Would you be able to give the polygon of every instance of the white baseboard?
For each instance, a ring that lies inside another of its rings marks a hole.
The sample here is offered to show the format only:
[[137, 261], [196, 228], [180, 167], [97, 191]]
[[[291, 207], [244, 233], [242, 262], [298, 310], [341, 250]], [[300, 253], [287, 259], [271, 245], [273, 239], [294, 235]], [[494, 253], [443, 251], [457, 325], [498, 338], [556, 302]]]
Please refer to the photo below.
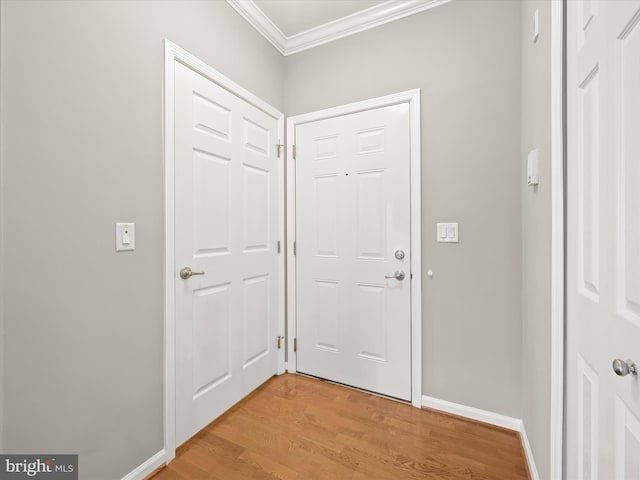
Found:
[[539, 480], [540, 478], [536, 466], [535, 461], [525, 428], [523, 423], [521, 428], [520, 433], [522, 443], [525, 454], [526, 459], [528, 464], [531, 477], [531, 480]]
[[526, 460], [528, 464], [532, 480], [539, 480], [539, 477], [531, 447], [525, 430], [523, 421], [514, 417], [510, 417], [495, 413], [427, 396], [422, 396], [422, 406], [452, 414], [519, 432]]
[[165, 450], [163, 449], [144, 462], [121, 479], [124, 480], [140, 480], [151, 473], [166, 461], [166, 457]]
[[457, 415], [485, 423], [520, 432], [522, 428], [522, 420], [475, 408], [426, 396], [422, 396], [422, 407], [430, 408]]

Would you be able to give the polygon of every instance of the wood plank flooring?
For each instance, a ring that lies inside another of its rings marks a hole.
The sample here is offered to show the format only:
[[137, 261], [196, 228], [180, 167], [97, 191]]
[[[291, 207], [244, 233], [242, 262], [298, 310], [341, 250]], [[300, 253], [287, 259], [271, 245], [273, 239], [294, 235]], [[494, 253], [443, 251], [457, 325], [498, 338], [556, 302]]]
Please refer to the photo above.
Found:
[[291, 374], [286, 374], [270, 380], [179, 448], [175, 459], [152, 480], [247, 480], [276, 479], [289, 480], [316, 479], [320, 480], [489, 479], [529, 479], [519, 435], [515, 432], [470, 421], [434, 411], [417, 409], [405, 404], [307, 377]]

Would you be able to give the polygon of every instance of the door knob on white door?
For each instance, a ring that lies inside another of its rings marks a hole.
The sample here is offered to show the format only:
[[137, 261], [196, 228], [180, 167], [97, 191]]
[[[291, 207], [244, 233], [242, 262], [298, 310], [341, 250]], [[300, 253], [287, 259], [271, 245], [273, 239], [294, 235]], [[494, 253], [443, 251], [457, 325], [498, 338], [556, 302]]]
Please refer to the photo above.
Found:
[[615, 373], [619, 376], [625, 376], [629, 374], [637, 375], [637, 368], [635, 363], [628, 364], [628, 363], [620, 359], [615, 359], [612, 364], [613, 369]]
[[388, 279], [393, 278], [394, 278], [397, 280], [404, 280], [405, 278], [405, 273], [402, 271], [395, 271], [393, 275], [387, 276], [384, 277]]
[[203, 275], [206, 273], [204, 272], [196, 272], [192, 271], [190, 267], [185, 267], [181, 269], [179, 274], [182, 279], [188, 279], [192, 276], [197, 275]]

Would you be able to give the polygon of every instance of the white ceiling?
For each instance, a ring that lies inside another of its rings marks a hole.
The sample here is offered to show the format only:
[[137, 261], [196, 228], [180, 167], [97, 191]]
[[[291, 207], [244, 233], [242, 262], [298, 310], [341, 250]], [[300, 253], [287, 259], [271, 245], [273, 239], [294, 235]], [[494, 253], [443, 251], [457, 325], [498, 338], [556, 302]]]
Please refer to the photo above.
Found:
[[296, 53], [393, 21], [406, 17], [449, 2], [450, 0], [226, 0], [236, 11], [285, 56]]
[[289, 37], [344, 17], [380, 4], [386, 0], [253, 0], [259, 9], [276, 25], [285, 36]]

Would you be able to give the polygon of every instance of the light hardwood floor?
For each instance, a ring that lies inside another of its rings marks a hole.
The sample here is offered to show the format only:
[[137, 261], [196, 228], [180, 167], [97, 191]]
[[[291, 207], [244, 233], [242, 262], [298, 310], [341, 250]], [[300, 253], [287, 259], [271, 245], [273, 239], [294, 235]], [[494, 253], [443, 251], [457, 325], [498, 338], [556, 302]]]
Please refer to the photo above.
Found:
[[175, 459], [152, 480], [190, 480], [317, 479], [321, 480], [488, 479], [513, 480], [529, 478], [520, 439], [518, 433], [433, 411], [416, 409], [409, 405], [303, 376], [286, 374], [270, 380], [179, 448]]

